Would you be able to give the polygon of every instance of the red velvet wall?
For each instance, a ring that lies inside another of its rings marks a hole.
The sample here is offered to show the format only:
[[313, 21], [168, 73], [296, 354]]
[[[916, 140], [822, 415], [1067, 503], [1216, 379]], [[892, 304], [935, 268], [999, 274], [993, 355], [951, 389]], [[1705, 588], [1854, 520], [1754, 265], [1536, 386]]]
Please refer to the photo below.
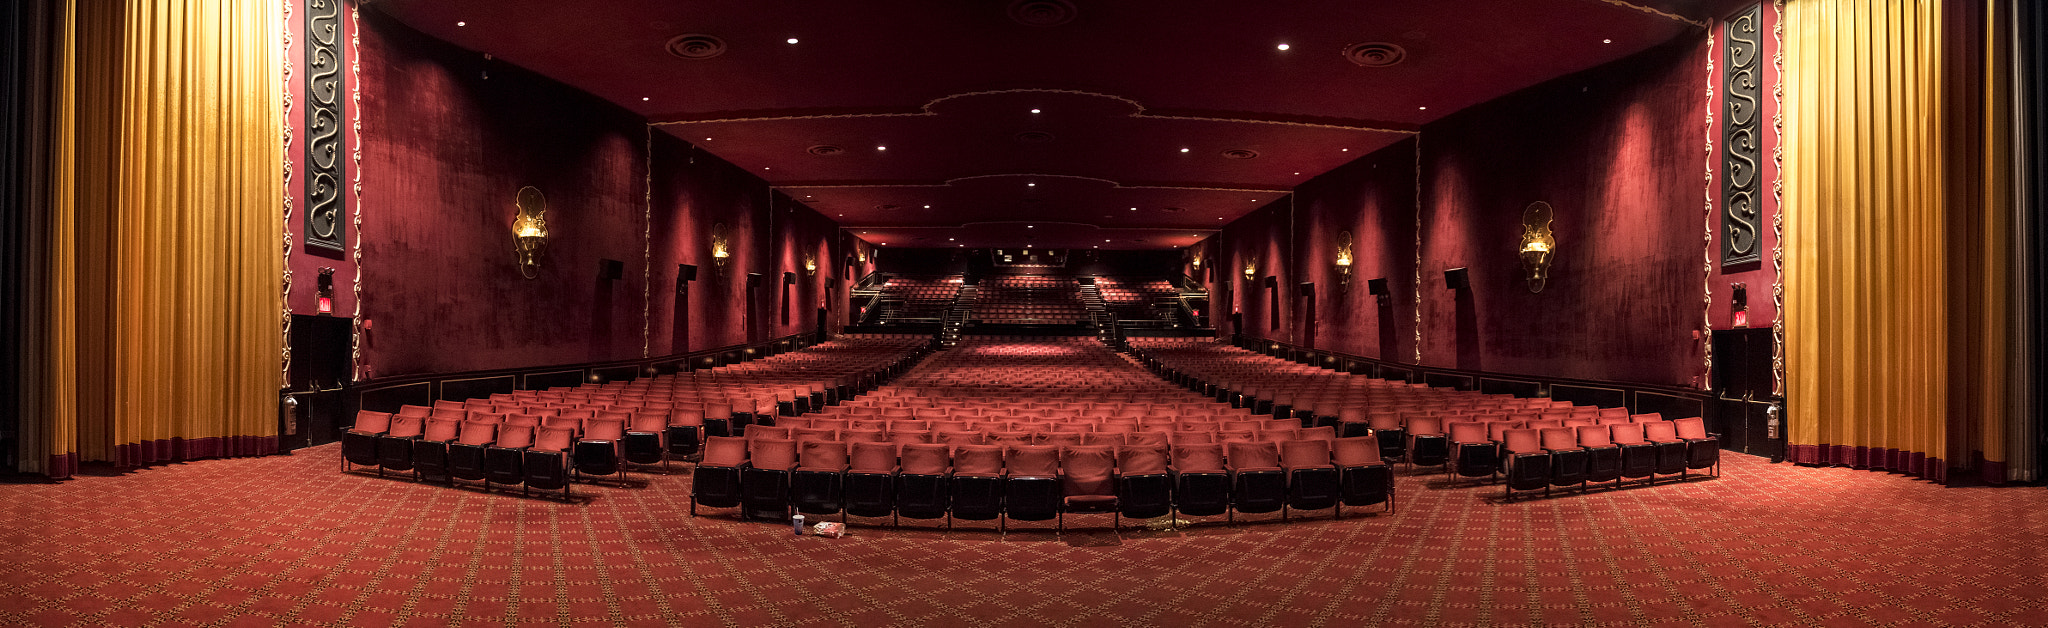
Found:
[[[1230, 224], [1220, 237], [1220, 254], [1250, 335], [1402, 362], [1414, 361], [1417, 213], [1421, 232], [1421, 350], [1424, 364], [1497, 372], [1688, 385], [1703, 371], [1698, 340], [1708, 275], [1704, 267], [1707, 47], [1702, 33], [1596, 69], [1560, 78], [1454, 114], [1424, 127], [1419, 139], [1390, 146], [1301, 185], [1292, 198]], [[1529, 293], [1518, 253], [1523, 208], [1538, 199], [1554, 205], [1558, 251], [1544, 292]], [[1280, 329], [1271, 328], [1265, 292], [1241, 277], [1243, 259], [1254, 253], [1261, 258], [1260, 276], [1278, 274], [1284, 288]], [[1353, 286], [1341, 291], [1333, 263], [1336, 232], [1345, 230], [1354, 235]], [[1317, 325], [1307, 329], [1292, 284], [1315, 281]], [[1467, 267], [1473, 288], [1458, 294], [1445, 288], [1443, 270]], [[1384, 308], [1367, 295], [1365, 281], [1386, 276], [1393, 293]], [[1752, 303], [1768, 300], [1768, 277], [1752, 283]]]
[[[1284, 198], [1232, 222], [1218, 236], [1217, 282], [1226, 283], [1227, 301], [1218, 300], [1215, 305], [1218, 313], [1226, 322], [1218, 331], [1292, 342], [1296, 341], [1287, 317], [1292, 311], [1292, 264], [1290, 260], [1290, 199]], [[1228, 328], [1227, 321], [1233, 311], [1241, 315], [1241, 328]], [[1255, 275], [1248, 279], [1243, 270], [1249, 261], [1256, 264]], [[1278, 288], [1268, 288], [1267, 277], [1275, 278]]]
[[[380, 376], [633, 359], [758, 341], [814, 328], [815, 306], [834, 266], [824, 263], [837, 226], [787, 198], [771, 200], [767, 183], [661, 132], [650, 132], [643, 119], [588, 94], [419, 34], [370, 10], [363, 14], [364, 224], [365, 316], [375, 324], [366, 341], [366, 360]], [[516, 191], [531, 184], [548, 197], [549, 244], [538, 279], [524, 279], [514, 263], [512, 225]], [[676, 333], [676, 264], [698, 264], [701, 273], [690, 289], [686, 336]], [[733, 257], [722, 270], [710, 262], [707, 235], [717, 222], [731, 229]], [[789, 324], [779, 322], [783, 270], [798, 272]], [[598, 280], [599, 259], [621, 260], [626, 271], [620, 280]], [[801, 249], [820, 250], [821, 275], [803, 276]], [[762, 273], [748, 319], [746, 275]]]

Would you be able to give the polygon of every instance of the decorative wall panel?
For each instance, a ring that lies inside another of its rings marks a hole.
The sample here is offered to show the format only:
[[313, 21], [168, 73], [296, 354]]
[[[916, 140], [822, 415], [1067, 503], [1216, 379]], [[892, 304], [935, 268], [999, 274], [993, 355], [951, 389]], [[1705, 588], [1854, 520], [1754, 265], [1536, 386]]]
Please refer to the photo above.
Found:
[[1723, 266], [1756, 263], [1762, 260], [1760, 183], [1761, 165], [1761, 139], [1759, 135], [1761, 119], [1761, 51], [1760, 40], [1761, 4], [1753, 5], [1731, 17], [1725, 24], [1726, 40], [1720, 52], [1724, 59], [1722, 80], [1724, 97], [1721, 159], [1724, 175], [1722, 180], [1721, 261]]
[[306, 167], [304, 244], [308, 249], [339, 254], [346, 250], [346, 224], [343, 220], [345, 203], [341, 181], [346, 180], [346, 165], [342, 159], [343, 147], [341, 120], [345, 119], [346, 100], [341, 97], [347, 88], [342, 72], [345, 66], [341, 21], [344, 4], [339, 0], [308, 0], [304, 13], [306, 33], [304, 40], [306, 79], [306, 95], [304, 102], [306, 137], [304, 163]]

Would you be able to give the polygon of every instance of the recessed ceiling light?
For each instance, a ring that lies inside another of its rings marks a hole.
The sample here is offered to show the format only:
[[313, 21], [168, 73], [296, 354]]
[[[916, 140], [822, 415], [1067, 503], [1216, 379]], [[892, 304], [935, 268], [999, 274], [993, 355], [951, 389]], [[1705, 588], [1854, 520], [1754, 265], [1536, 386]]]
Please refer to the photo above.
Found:
[[1032, 225], [1027, 225], [1027, 228], [1033, 228], [1036, 226]]
[[1190, 148], [1181, 148], [1180, 151], [1182, 153], [1186, 153], [1190, 152]]
[[1109, 239], [1105, 239], [1104, 242], [1106, 243], [1112, 241]]
[[925, 209], [929, 209], [932, 207], [929, 205], [924, 205], [923, 208]]
[[1138, 211], [1138, 208], [1136, 207], [1132, 207], [1131, 206], [1130, 211]]
[[1285, 43], [1281, 43], [1276, 46], [1278, 50], [1283, 51], [1289, 50], [1291, 46]]
[[712, 139], [711, 137], [707, 137], [706, 136], [705, 141], [711, 141]]
[[948, 238], [949, 241], [954, 241], [957, 239], [955, 238]]
[[1038, 114], [1041, 113], [1041, 109], [1035, 108], [1034, 108], [1030, 110], [1030, 113], [1034, 114]]
[[1292, 174], [1296, 175], [1300, 175], [1300, 173], [1299, 172], [1295, 172]]
[[1348, 148], [1342, 148], [1344, 149], [1340, 149], [1340, 152], [1348, 152]]
[[1605, 44], [1609, 44], [1613, 43], [1613, 39], [1603, 39], [1603, 43]]
[[1421, 106], [1417, 108], [1420, 110], [1427, 110], [1427, 107], [1425, 106]]
[[1034, 183], [1027, 183], [1027, 187], [1034, 187], [1037, 185]]
[[878, 151], [886, 151], [888, 148], [885, 146], [877, 146], [876, 149]]
[[456, 25], [459, 27], [466, 27], [466, 21], [458, 21]]
[[647, 97], [643, 97], [642, 100], [643, 101], [648, 101], [651, 99]]
[[795, 44], [799, 43], [799, 39], [794, 37], [786, 39], [787, 44]]
[[769, 170], [773, 168], [771, 167], [765, 167], [762, 169], [767, 170]]
[[845, 215], [842, 213], [836, 214], [840, 217], [842, 217]]

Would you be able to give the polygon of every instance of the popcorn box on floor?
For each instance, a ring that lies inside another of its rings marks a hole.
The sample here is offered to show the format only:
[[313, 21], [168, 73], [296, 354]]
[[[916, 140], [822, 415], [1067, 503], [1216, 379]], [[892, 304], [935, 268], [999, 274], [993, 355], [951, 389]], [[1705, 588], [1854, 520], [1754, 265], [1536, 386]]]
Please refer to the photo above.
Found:
[[828, 538], [838, 538], [844, 536], [846, 531], [846, 527], [844, 523], [836, 522], [822, 522], [815, 525], [812, 532], [816, 536]]

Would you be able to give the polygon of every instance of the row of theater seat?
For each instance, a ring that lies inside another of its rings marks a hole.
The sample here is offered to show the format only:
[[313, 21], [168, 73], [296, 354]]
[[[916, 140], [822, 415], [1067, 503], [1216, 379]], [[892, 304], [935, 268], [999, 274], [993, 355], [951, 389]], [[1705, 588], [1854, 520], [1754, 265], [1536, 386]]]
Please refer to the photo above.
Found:
[[800, 416], [779, 418], [773, 426], [749, 425], [742, 438], [709, 437], [693, 488], [693, 506], [739, 507], [749, 517], [778, 517], [790, 510], [807, 514], [954, 520], [1062, 520], [1068, 512], [1109, 512], [1116, 517], [1201, 516], [1329, 508], [1393, 503], [1392, 475], [1371, 438], [1337, 439], [1334, 428], [1307, 429], [1264, 420], [1167, 385], [1136, 368], [1093, 338], [1035, 339], [971, 338], [861, 399]]
[[1122, 519], [1267, 513], [1327, 509], [1339, 517], [1344, 506], [1393, 505], [1393, 476], [1372, 437], [1216, 443], [1060, 445], [982, 444], [966, 435], [892, 432], [877, 439], [848, 434], [798, 433], [796, 439], [712, 437], [695, 471], [691, 507], [739, 508], [744, 517], [780, 518], [791, 514], [924, 519], [997, 520], [1001, 530], [1011, 521], [1056, 521], [1063, 531], [1067, 513], [1108, 513], [1117, 527]]
[[[572, 475], [623, 476], [628, 464], [664, 464], [671, 459], [694, 457], [704, 432], [724, 435], [757, 419], [769, 422], [778, 411], [794, 415], [815, 403], [820, 407], [876, 386], [911, 366], [923, 353], [921, 339], [858, 337], [816, 346], [816, 353], [774, 356], [749, 365], [721, 367], [680, 377], [667, 376], [618, 385], [493, 394], [489, 399], [435, 401], [434, 407], [403, 405], [396, 414], [363, 410], [343, 439], [343, 466], [375, 466], [381, 475], [389, 471], [408, 472], [416, 479], [454, 483], [458, 480], [482, 481], [485, 489], [499, 485], [561, 492], [568, 499]], [[810, 382], [806, 387], [787, 387], [789, 370], [856, 384]], [[817, 357], [849, 349], [876, 355], [822, 362]]]
[[[1549, 400], [1524, 400], [1467, 391], [1425, 390], [1409, 385], [1333, 372], [1246, 351], [1213, 341], [1136, 339], [1140, 361], [1169, 381], [1279, 420], [1294, 419], [1305, 425], [1336, 426], [1340, 435], [1379, 434], [1383, 458], [1424, 466], [1444, 465], [1447, 475], [1491, 478], [1507, 473], [1506, 494], [1568, 486], [1588, 487], [1611, 481], [1618, 487], [1631, 478], [1653, 485], [1659, 475], [1687, 476], [1692, 470], [1711, 469], [1718, 476], [1719, 442], [1697, 417], [1666, 421], [1656, 414], [1629, 415], [1626, 409], [1577, 407]], [[1228, 378], [1221, 384], [1206, 378]]]

